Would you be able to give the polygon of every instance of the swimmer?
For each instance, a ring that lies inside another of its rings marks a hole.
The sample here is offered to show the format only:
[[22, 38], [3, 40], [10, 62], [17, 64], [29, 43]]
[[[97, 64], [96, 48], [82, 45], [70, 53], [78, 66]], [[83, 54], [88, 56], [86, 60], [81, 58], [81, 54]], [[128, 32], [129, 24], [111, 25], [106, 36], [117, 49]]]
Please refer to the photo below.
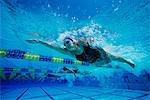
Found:
[[83, 75], [87, 75], [92, 73], [87, 71], [82, 72], [78, 71], [80, 70], [76, 68], [70, 68], [64, 67], [57, 73], [73, 73], [76, 78], [76, 75], [77, 73]]
[[[76, 78], [76, 73], [80, 72], [78, 71], [80, 70], [71, 68], [64, 67], [63, 66], [62, 71], [68, 73], [73, 73]], [[61, 72], [60, 70], [59, 74]]]
[[45, 42], [41, 40], [35, 39], [30, 39], [26, 40], [27, 42], [32, 43], [38, 43], [46, 46], [52, 49], [54, 49], [60, 52], [61, 53], [74, 57], [78, 60], [80, 61], [84, 61], [97, 66], [100, 67], [109, 63], [112, 61], [116, 61], [128, 64], [129, 65], [131, 65], [129, 66], [133, 68], [135, 67], [134, 63], [131, 62], [123, 58], [124, 57], [115, 56], [105, 51], [103, 48], [99, 47], [94, 47], [90, 46], [88, 40], [85, 38], [81, 38], [77, 41], [71, 38], [67, 37], [64, 40], [64, 48], [62, 47], [56, 46], [53, 44]]

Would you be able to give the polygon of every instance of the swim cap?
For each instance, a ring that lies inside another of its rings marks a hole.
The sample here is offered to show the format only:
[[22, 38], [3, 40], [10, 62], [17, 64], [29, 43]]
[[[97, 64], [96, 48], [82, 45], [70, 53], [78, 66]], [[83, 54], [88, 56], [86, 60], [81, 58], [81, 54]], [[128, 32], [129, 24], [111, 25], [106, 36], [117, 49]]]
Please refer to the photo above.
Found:
[[68, 45], [68, 44], [72, 45], [74, 41], [73, 40], [73, 39], [67, 37], [67, 38], [64, 39], [64, 46]]
[[63, 68], [64, 71], [68, 70], [68, 68], [64, 67]]

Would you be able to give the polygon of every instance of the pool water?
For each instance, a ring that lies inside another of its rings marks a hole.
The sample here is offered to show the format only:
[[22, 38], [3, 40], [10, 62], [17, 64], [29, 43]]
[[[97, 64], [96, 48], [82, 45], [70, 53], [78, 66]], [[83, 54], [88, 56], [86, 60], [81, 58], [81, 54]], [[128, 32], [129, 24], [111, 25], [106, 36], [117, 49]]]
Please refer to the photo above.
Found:
[[[1, 0], [0, 3], [1, 26], [0, 37], [0, 99], [5, 100], [80, 100], [149, 100], [150, 96], [150, 41], [150, 0], [106, 0], [82, 0], [11, 0]], [[85, 37], [91, 40], [90, 45], [93, 46], [101, 47], [106, 51], [116, 56], [120, 56], [135, 63], [135, 68], [133, 69], [127, 64], [114, 61], [103, 67], [96, 67], [86, 62], [82, 62], [78, 61], [74, 58], [40, 44], [29, 43], [25, 40], [32, 39], [38, 39], [57, 46], [64, 47], [63, 41], [66, 36], [76, 40], [82, 37]], [[64, 67], [78, 69], [80, 72], [75, 75], [70, 72], [64, 72], [60, 69]]]

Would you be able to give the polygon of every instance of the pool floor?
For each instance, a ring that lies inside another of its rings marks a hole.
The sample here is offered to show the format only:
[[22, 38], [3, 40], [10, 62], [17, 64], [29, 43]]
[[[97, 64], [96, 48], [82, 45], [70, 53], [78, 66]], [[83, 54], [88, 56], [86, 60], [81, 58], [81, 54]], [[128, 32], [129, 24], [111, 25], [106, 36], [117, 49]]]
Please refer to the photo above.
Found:
[[1, 100], [150, 100], [150, 91], [142, 91], [136, 90], [118, 89], [110, 89], [106, 88], [104, 89], [93, 87], [81, 87], [73, 86], [75, 87], [61, 86], [48, 86], [44, 87], [37, 87], [23, 88], [1, 89], [0, 97], [1, 95]]

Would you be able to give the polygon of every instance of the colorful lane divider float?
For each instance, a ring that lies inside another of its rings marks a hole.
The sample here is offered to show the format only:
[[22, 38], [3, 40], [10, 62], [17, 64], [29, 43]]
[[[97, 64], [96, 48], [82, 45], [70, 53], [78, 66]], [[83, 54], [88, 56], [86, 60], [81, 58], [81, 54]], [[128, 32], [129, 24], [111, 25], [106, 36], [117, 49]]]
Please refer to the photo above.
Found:
[[21, 50], [9, 50], [0, 48], [0, 57], [12, 58], [17, 59], [23, 59], [36, 61], [40, 61], [49, 62], [56, 63], [71, 64], [75, 64], [89, 66], [89, 64], [90, 63], [86, 62], [75, 60], [63, 58], [54, 57], [50, 57], [36, 54], [32, 54]]
[[[0, 57], [12, 58], [17, 59], [22, 59], [29, 60], [38, 61], [49, 62], [56, 63], [69, 64], [82, 65], [87, 66], [91, 65], [87, 62], [79, 61], [80, 60], [75, 60], [64, 58], [53, 57], [45, 56], [37, 54], [33, 54], [20, 50], [9, 50], [0, 48]], [[109, 64], [105, 66], [102, 67], [109, 68], [120, 68], [120, 66], [116, 65]]]
[[0, 79], [5, 80], [16, 80], [20, 79], [18, 80], [23, 79], [23, 80], [27, 79], [31, 79], [30, 80], [34, 79], [38, 79], [42, 77], [42, 76], [46, 76], [48, 78], [52, 77], [57, 78], [61, 77], [59, 76], [58, 76], [54, 70], [39, 69], [27, 68], [0, 68]]

